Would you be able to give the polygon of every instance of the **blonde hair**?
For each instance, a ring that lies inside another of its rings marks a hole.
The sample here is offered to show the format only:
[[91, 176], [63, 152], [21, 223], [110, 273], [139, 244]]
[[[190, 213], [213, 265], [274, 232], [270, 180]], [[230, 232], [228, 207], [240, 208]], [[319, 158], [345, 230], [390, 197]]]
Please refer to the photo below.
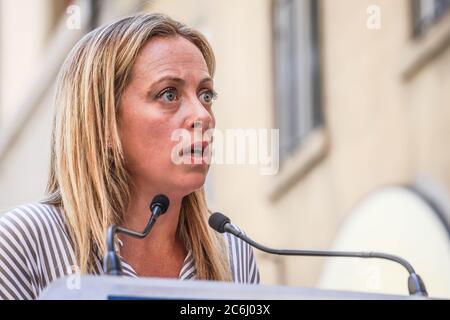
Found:
[[[62, 207], [64, 215], [75, 249], [77, 260], [82, 273], [94, 272], [95, 254], [102, 258], [106, 252], [105, 236], [108, 225], [123, 223], [123, 216], [128, 207], [130, 196], [130, 180], [124, 165], [124, 156], [118, 132], [116, 113], [119, 107], [121, 95], [130, 81], [133, 66], [140, 49], [154, 36], [182, 36], [197, 46], [203, 55], [212, 77], [215, 70], [215, 58], [211, 47], [205, 38], [198, 32], [162, 14], [141, 14], [125, 18], [90, 32], [75, 46], [64, 63], [58, 76], [55, 101], [56, 109], [52, 138], [51, 162], [45, 202]], [[231, 281], [231, 274], [227, 252], [223, 237], [210, 229], [207, 224], [208, 211], [203, 188], [190, 194], [183, 199], [177, 232], [193, 253], [197, 279]]]

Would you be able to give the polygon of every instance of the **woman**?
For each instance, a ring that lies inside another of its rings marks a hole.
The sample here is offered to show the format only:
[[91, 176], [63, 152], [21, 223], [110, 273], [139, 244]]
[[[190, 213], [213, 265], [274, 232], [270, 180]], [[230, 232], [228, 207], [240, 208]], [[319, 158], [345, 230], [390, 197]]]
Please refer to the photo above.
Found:
[[[106, 254], [105, 236], [108, 226], [115, 224], [140, 232], [149, 220], [149, 203], [154, 196], [161, 193], [169, 196], [170, 204], [168, 211], [160, 217], [148, 237], [142, 240], [122, 236], [117, 240], [124, 274], [130, 276], [231, 281], [242, 283], [259, 283], [259, 274], [253, 253], [249, 246], [231, 235], [224, 236], [213, 231], [206, 225], [209, 214], [205, 201], [203, 186], [209, 168], [206, 154], [186, 154], [192, 159], [200, 156], [201, 162], [176, 164], [173, 160], [172, 152], [178, 142], [171, 139], [172, 132], [182, 129], [191, 134], [200, 127], [203, 133], [215, 126], [212, 104], [216, 95], [213, 86], [215, 63], [213, 51], [204, 36], [162, 14], [144, 14], [123, 19], [89, 33], [74, 48], [63, 65], [57, 80], [56, 111], [52, 140], [51, 164], [46, 199], [39, 203], [21, 206], [0, 217], [0, 299], [34, 299], [52, 282], [58, 278], [76, 272], [87, 274], [102, 274], [102, 258]], [[202, 147], [206, 147], [211, 141], [201, 140]]]

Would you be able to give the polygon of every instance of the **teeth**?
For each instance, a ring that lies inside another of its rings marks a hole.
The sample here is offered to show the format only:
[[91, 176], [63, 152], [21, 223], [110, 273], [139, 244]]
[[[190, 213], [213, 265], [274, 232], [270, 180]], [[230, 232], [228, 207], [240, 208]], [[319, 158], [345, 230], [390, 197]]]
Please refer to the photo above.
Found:
[[185, 155], [197, 157], [203, 157], [204, 154], [203, 153], [206, 149], [203, 148], [203, 145], [199, 144], [197, 145], [192, 145], [191, 148], [188, 148], [184, 149], [182, 153]]

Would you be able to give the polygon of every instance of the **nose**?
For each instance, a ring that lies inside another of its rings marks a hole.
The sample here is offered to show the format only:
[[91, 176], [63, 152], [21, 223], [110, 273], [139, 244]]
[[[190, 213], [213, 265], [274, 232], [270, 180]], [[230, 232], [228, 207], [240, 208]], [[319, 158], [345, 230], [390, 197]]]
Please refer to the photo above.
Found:
[[191, 129], [199, 128], [201, 127], [203, 132], [209, 129], [214, 127], [214, 116], [211, 111], [206, 108], [198, 100], [192, 102], [189, 107], [191, 111], [188, 123], [188, 127]]

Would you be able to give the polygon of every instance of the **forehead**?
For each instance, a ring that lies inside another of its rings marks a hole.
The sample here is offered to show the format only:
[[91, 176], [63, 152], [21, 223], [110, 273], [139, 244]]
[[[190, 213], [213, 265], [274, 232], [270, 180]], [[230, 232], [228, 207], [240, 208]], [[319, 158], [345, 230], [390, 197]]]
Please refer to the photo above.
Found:
[[177, 73], [181, 75], [189, 71], [189, 73], [195, 72], [201, 75], [209, 75], [207, 64], [200, 50], [192, 43], [188, 40], [180, 36], [170, 36], [168, 37], [156, 37], [147, 42], [141, 50], [136, 60], [133, 72], [135, 76], [143, 76], [152, 78], [160, 76], [167, 73]]

